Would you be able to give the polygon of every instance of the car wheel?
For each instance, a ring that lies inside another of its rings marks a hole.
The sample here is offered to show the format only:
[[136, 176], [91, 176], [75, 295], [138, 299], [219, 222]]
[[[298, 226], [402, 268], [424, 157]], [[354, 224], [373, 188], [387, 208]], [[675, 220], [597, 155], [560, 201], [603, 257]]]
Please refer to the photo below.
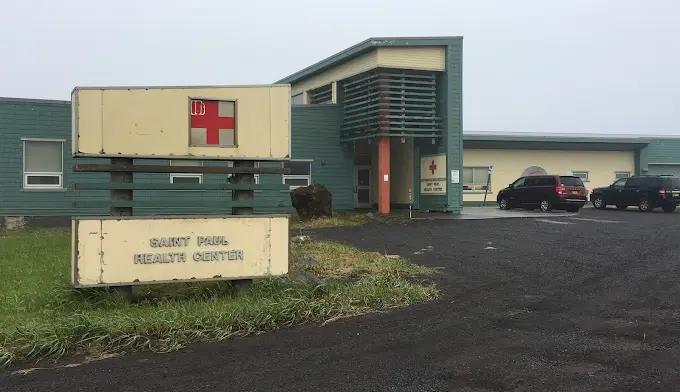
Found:
[[662, 209], [664, 212], [671, 213], [675, 211], [676, 207], [676, 205], [669, 205], [662, 207]]
[[618, 205], [615, 207], [619, 210], [624, 210], [628, 207], [625, 205]]
[[501, 210], [508, 210], [509, 208], [509, 204], [506, 198], [501, 198], [498, 203]]
[[598, 195], [593, 200], [593, 206], [598, 209], [604, 209], [606, 208], [606, 204], [604, 199], [603, 197]]
[[552, 204], [549, 199], [544, 199], [546, 200], [541, 201], [540, 206], [540, 210], [543, 212], [547, 212], [551, 210], [552, 208]]
[[643, 212], [650, 212], [652, 209], [648, 199], [646, 197], [641, 199], [638, 205], [639, 210]]

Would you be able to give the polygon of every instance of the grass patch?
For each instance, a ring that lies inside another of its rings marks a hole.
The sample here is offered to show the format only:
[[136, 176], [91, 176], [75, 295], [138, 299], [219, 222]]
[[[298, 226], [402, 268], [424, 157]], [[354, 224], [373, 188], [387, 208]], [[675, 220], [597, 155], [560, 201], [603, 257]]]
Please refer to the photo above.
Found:
[[393, 223], [403, 223], [408, 222], [408, 218], [396, 215], [384, 216], [380, 216], [374, 213], [337, 212], [335, 212], [331, 218], [321, 218], [305, 221], [301, 221], [296, 214], [291, 215], [290, 222], [290, 228], [295, 230], [314, 229], [345, 226], [360, 226], [370, 222]]
[[[418, 285], [410, 281], [413, 276], [435, 274], [433, 270], [414, 265], [401, 258], [389, 258], [377, 253], [366, 253], [345, 245], [328, 242], [309, 241], [291, 246], [291, 277], [256, 279], [250, 292], [240, 294], [227, 282], [135, 286], [133, 304], [125, 304], [122, 298], [105, 289], [73, 290], [69, 283], [71, 238], [61, 230], [30, 230], [0, 236], [0, 362], [0, 366], [44, 359], [56, 359], [65, 355], [90, 355], [146, 350], [165, 352], [178, 349], [192, 342], [207, 342], [267, 331], [311, 321], [323, 321], [422, 302], [436, 298], [438, 293], [434, 285]], [[321, 286], [292, 277], [303, 270], [325, 279]]]

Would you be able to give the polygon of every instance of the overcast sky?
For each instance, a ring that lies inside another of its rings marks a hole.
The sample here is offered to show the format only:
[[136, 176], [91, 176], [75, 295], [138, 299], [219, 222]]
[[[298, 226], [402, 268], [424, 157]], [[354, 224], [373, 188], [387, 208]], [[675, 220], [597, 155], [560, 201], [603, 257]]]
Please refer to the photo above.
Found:
[[680, 0], [399, 0], [287, 1], [173, 0], [0, 0], [0, 96], [68, 100], [73, 86], [232, 84], [267, 84], [277, 80], [370, 37], [464, 35], [464, 129], [484, 131], [657, 134], [680, 134]]

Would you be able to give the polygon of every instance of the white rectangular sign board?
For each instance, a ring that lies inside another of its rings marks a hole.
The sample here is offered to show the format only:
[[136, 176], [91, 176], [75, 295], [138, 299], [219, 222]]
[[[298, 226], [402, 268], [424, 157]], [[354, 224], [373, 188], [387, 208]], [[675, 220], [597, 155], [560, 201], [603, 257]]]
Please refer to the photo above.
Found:
[[446, 175], [446, 154], [439, 154], [437, 155], [427, 155], [421, 157], [420, 168], [420, 195], [445, 195], [447, 186]]
[[285, 215], [258, 215], [254, 216], [223, 216], [219, 217], [179, 216], [145, 218], [141, 217], [99, 217], [73, 218], [73, 243], [72, 282], [75, 287], [112, 286], [189, 281], [246, 279], [283, 275], [288, 272], [288, 233], [289, 217]]

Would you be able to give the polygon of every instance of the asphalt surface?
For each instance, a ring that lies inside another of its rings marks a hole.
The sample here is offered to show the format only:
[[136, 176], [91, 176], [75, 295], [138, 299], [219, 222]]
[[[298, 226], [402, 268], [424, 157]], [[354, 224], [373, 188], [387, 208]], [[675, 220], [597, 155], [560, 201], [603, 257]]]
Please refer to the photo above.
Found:
[[316, 231], [313, 236], [342, 240], [366, 249], [402, 254], [419, 263], [443, 268], [437, 282], [443, 293], [441, 300], [390, 312], [337, 321], [324, 326], [312, 325], [213, 344], [199, 344], [178, 352], [162, 355], [144, 353], [85, 364], [77, 367], [40, 370], [24, 375], [0, 374], [0, 391], [404, 391], [680, 391], [680, 258], [680, 211], [673, 214], [584, 209], [575, 217], [515, 219], [424, 221], [404, 226], [373, 226]]

